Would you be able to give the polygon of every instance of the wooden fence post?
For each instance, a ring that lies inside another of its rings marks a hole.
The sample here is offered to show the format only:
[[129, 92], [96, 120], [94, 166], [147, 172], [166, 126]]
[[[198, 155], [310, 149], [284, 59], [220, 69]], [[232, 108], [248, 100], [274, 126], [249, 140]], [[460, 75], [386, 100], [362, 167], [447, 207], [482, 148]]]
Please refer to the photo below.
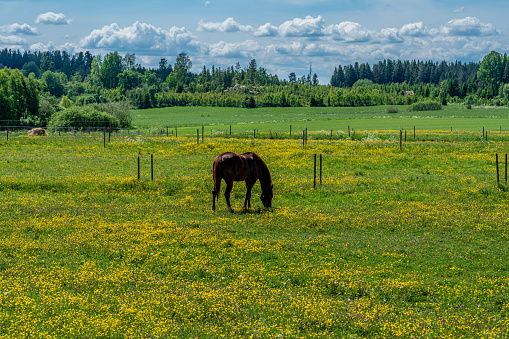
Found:
[[138, 156], [137, 160], [137, 164], [138, 170], [137, 168], [138, 176], [138, 182], [140, 179], [140, 156]]
[[400, 150], [402, 150], [402, 130], [400, 130]]
[[507, 187], [507, 152], [505, 155], [505, 183]]
[[154, 157], [152, 153], [151, 156], [151, 180], [154, 181]]
[[105, 128], [103, 128], [103, 146], [105, 149], [106, 145], [106, 135]]
[[9, 131], [7, 128], [6, 130], [7, 142], [9, 139]]
[[292, 125], [290, 125], [290, 135], [289, 135], [291, 139], [292, 129]]
[[197, 129], [197, 143], [199, 146], [199, 135], [200, 137], [199, 133], [199, 129]]
[[322, 154], [320, 154], [320, 173], [319, 171], [320, 177], [320, 187], [322, 184]]
[[496, 153], [496, 166], [497, 182], [497, 186], [501, 185], [500, 184], [499, 175], [499, 166], [498, 153]]
[[313, 187], [316, 188], [316, 173], [317, 157], [315, 153], [314, 156], [314, 183]]
[[204, 126], [202, 126], [202, 143], [204, 143]]
[[416, 130], [414, 125], [413, 129], [414, 135], [414, 141], [416, 138]]

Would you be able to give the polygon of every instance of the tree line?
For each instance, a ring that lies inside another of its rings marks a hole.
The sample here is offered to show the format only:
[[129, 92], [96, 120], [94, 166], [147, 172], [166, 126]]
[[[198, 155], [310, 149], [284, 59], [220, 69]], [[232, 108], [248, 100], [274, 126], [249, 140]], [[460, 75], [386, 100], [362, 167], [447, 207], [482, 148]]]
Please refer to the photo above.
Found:
[[328, 106], [354, 106], [411, 104], [418, 101], [432, 100], [445, 104], [449, 102], [470, 104], [507, 105], [509, 98], [509, 58], [497, 52], [491, 52], [480, 62], [448, 62], [385, 60], [372, 65], [364, 63], [335, 67], [328, 86], [320, 86], [317, 75], [306, 74], [299, 77], [293, 72], [286, 78], [281, 78], [258, 66], [254, 58], [244, 68], [239, 63], [225, 68], [204, 66], [199, 73], [192, 73], [192, 59], [185, 53], [180, 53], [172, 64], [165, 58], [161, 58], [157, 68], [146, 68], [137, 63], [135, 54], [120, 55], [117, 51], [103, 56], [81, 51], [72, 55], [64, 51], [41, 52], [19, 51], [5, 49], [0, 52], [0, 120], [9, 120], [18, 125], [29, 124], [47, 124], [55, 113], [73, 106], [80, 107], [107, 103], [122, 102], [121, 108], [127, 107], [126, 103], [135, 108], [167, 107], [187, 105], [245, 107]]

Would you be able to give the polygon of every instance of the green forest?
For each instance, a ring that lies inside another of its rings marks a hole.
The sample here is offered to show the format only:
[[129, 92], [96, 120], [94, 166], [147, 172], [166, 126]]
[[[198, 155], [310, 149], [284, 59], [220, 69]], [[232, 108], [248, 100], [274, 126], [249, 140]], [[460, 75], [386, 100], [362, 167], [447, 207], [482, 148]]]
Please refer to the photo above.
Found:
[[67, 126], [80, 127], [77, 122], [87, 126], [103, 126], [105, 122], [111, 127], [129, 127], [131, 123], [129, 112], [130, 108], [143, 108], [182, 106], [255, 107], [292, 107], [406, 105], [422, 102], [436, 102], [442, 105], [451, 104], [507, 106], [509, 102], [509, 59], [507, 55], [494, 51], [485, 56], [481, 62], [450, 62], [383, 60], [371, 66], [367, 63], [348, 65], [339, 65], [332, 70], [329, 84], [321, 85], [316, 74], [298, 75], [292, 72], [286, 77], [270, 74], [253, 59], [244, 67], [239, 63], [226, 68], [204, 66], [198, 74], [191, 71], [193, 65], [191, 57], [183, 52], [179, 54], [173, 64], [162, 57], [157, 68], [146, 68], [137, 63], [135, 54], [120, 55], [117, 51], [104, 56], [83, 52], [72, 55], [64, 51], [34, 52], [5, 49], [0, 51], [0, 126]]

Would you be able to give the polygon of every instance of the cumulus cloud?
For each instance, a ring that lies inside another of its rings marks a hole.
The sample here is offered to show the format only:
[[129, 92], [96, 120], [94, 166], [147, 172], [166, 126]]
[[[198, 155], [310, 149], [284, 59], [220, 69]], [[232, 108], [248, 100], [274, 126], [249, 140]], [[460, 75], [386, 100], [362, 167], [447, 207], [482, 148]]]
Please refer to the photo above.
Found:
[[36, 35], [37, 35], [37, 30], [26, 23], [21, 25], [17, 23], [16, 23], [9, 25], [5, 25], [0, 28], [4, 32], [12, 34]]
[[46, 12], [48, 13], [41, 14], [38, 16], [35, 22], [37, 24], [44, 24], [63, 25], [69, 25], [73, 22], [72, 21], [71, 19], [67, 19], [65, 15], [62, 13]]
[[280, 36], [287, 37], [320, 37], [324, 35], [324, 27], [325, 23], [321, 15], [314, 19], [312, 16], [308, 16], [304, 19], [296, 18], [290, 21], [286, 21], [278, 27], [278, 32]]
[[335, 40], [351, 42], [366, 42], [372, 40], [372, 33], [368, 30], [364, 28], [359, 24], [355, 22], [346, 21], [339, 24], [333, 25], [328, 27], [327, 31], [332, 37]]
[[199, 21], [197, 31], [213, 32], [248, 32], [253, 30], [253, 27], [248, 25], [242, 25], [237, 22], [231, 17], [228, 17], [225, 21], [221, 22], [205, 22], [202, 20]]
[[399, 30], [399, 34], [403, 36], [417, 37], [421, 37], [427, 35], [428, 33], [428, 29], [424, 26], [423, 22], [416, 22], [414, 23], [410, 23], [405, 25]]
[[195, 50], [198, 43], [194, 40], [194, 36], [184, 28], [173, 27], [169, 30], [165, 30], [146, 23], [141, 23], [137, 21], [130, 26], [123, 28], [119, 27], [115, 22], [100, 29], [95, 29], [87, 36], [80, 40], [80, 45], [84, 48], [113, 49], [124, 51], [140, 50], [146, 53], [149, 52], [159, 53], [163, 52], [167, 53], [176, 52], [179, 50]]
[[255, 36], [263, 37], [272, 36], [277, 36], [278, 34], [278, 27], [271, 25], [273, 24], [267, 23], [266, 24], [259, 27], [254, 33]]
[[381, 30], [381, 33], [382, 39], [391, 43], [400, 43], [404, 42], [404, 40], [401, 36], [400, 34], [400, 30], [399, 30], [395, 28], [386, 28]]
[[72, 43], [68, 43], [61, 45], [57, 45], [52, 41], [50, 41], [46, 44], [40, 42], [33, 44], [31, 44], [29, 48], [30, 50], [45, 51], [56, 51], [56, 50], [69, 52], [69, 54], [73, 54], [78, 51], [79, 51], [79, 49], [76, 45]]
[[451, 20], [444, 26], [440, 29], [440, 33], [447, 35], [456, 36], [492, 36], [500, 34], [493, 25], [489, 23], [488, 24], [481, 22], [478, 18], [472, 17], [467, 17], [462, 19], [455, 19]]
[[22, 46], [27, 44], [27, 41], [24, 39], [16, 36], [10, 35], [12, 36], [1, 36], [0, 34], [0, 46], [5, 46], [3, 47], [10, 46]]
[[259, 44], [252, 40], [248, 40], [240, 43], [229, 43], [222, 41], [216, 44], [209, 45], [209, 55], [213, 57], [230, 57], [251, 58], [256, 52], [260, 50]]

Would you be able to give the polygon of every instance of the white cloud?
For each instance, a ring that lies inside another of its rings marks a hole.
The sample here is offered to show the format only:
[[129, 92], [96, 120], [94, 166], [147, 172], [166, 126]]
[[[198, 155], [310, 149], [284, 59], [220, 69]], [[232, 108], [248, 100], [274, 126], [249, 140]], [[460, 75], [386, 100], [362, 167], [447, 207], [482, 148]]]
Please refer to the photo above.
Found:
[[259, 27], [254, 33], [254, 35], [260, 37], [277, 36], [278, 34], [278, 27], [271, 25], [273, 24], [267, 23], [266, 24]]
[[331, 36], [335, 40], [351, 42], [366, 42], [372, 40], [372, 33], [368, 30], [363, 28], [360, 24], [354, 22], [346, 21], [336, 25], [328, 26], [327, 31]]
[[115, 22], [100, 29], [95, 29], [87, 36], [81, 39], [80, 44], [83, 48], [102, 49], [125, 51], [141, 51], [145, 53], [171, 53], [175, 54], [184, 50], [188, 51], [197, 49], [198, 43], [194, 40], [194, 36], [184, 28], [172, 27], [169, 31], [144, 23], [136, 22], [129, 26], [121, 29]]
[[386, 28], [381, 30], [382, 41], [383, 40], [384, 40], [390, 43], [401, 43], [405, 40], [400, 36], [400, 30], [399, 30], [395, 28]]
[[451, 20], [444, 26], [440, 28], [440, 33], [447, 35], [456, 36], [468, 36], [472, 37], [477, 36], [492, 36], [500, 34], [493, 25], [489, 23], [487, 24], [482, 22], [478, 19], [474, 17], [467, 17], [462, 19], [455, 19]]
[[61, 45], [57, 45], [52, 41], [50, 41], [46, 44], [45, 44], [41, 42], [30, 45], [29, 49], [31, 50], [44, 51], [56, 51], [56, 50], [69, 52], [67, 53], [72, 54], [80, 50], [74, 43], [68, 43]]
[[26, 43], [28, 42], [24, 39], [16, 36], [10, 35], [12, 36], [1, 36], [0, 34], [0, 46], [5, 46], [3, 47], [10, 46], [20, 46], [28, 44]]
[[38, 16], [35, 22], [37, 24], [44, 24], [65, 25], [69, 25], [73, 22], [72, 21], [71, 19], [67, 19], [65, 15], [62, 13], [47, 12]]
[[9, 25], [5, 25], [1, 27], [2, 31], [7, 33], [14, 34], [35, 35], [37, 35], [37, 30], [26, 23], [21, 25], [17, 23], [16, 23]]
[[312, 16], [308, 16], [304, 19], [296, 18], [290, 21], [287, 21], [280, 25], [278, 29], [279, 35], [285, 37], [320, 37], [324, 35], [324, 19], [320, 16], [313, 18]]
[[231, 57], [248, 58], [252, 58], [256, 52], [260, 51], [260, 48], [259, 44], [252, 40], [248, 40], [240, 43], [229, 43], [222, 41], [216, 44], [209, 45], [209, 55], [213, 57]]
[[199, 21], [197, 31], [213, 32], [246, 32], [253, 31], [253, 27], [248, 25], [242, 25], [237, 22], [231, 17], [228, 17], [225, 21], [221, 22], [205, 22], [202, 20]]
[[420, 37], [424, 36], [428, 34], [428, 29], [424, 26], [423, 22], [416, 22], [414, 23], [410, 23], [405, 25], [398, 31], [401, 36]]

